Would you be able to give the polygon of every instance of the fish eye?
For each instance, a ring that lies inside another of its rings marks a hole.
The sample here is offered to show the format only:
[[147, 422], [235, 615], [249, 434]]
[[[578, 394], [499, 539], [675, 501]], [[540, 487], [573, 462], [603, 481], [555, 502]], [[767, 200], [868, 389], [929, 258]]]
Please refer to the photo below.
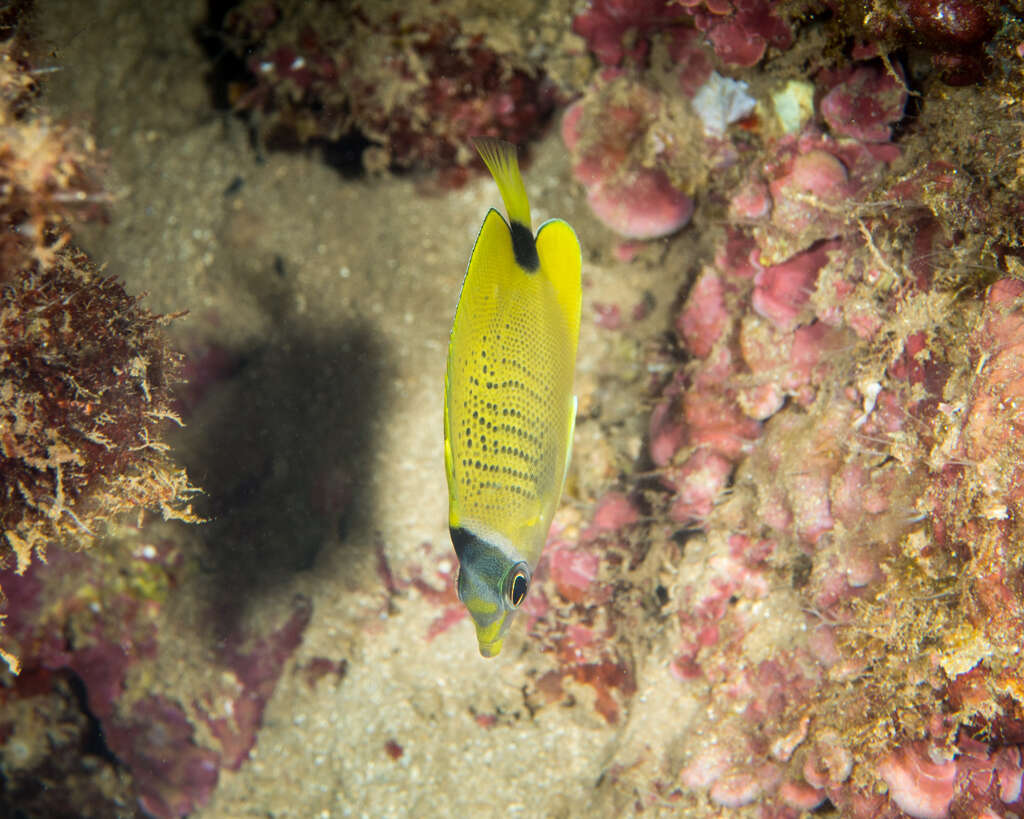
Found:
[[506, 592], [505, 596], [508, 603], [512, 608], [518, 608], [522, 603], [528, 591], [530, 579], [530, 574], [528, 566], [524, 563], [519, 563], [510, 571], [508, 580], [506, 584]]

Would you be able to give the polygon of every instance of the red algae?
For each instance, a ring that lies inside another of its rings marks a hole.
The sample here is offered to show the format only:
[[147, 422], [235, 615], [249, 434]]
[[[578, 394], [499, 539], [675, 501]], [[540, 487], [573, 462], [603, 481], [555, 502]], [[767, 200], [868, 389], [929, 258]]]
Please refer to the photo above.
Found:
[[[264, 138], [272, 146], [338, 143], [360, 144], [362, 166], [374, 172], [393, 167], [425, 166], [446, 169], [471, 165], [475, 157], [468, 148], [470, 137], [490, 135], [525, 144], [539, 134], [562, 96], [556, 84], [547, 77], [541, 59], [511, 52], [507, 41], [490, 37], [486, 16], [448, 13], [436, 4], [414, 7], [404, 4], [358, 3], [340, 10], [329, 4], [310, 4], [287, 1], [250, 0], [234, 7], [224, 19], [225, 39], [245, 63], [249, 73], [232, 103], [237, 110], [256, 112]], [[451, 173], [445, 178], [457, 182], [465, 177]]]
[[[288, 659], [296, 650], [311, 614], [307, 600], [296, 599], [290, 617], [277, 628], [257, 637], [240, 632], [226, 636], [216, 674], [201, 687], [194, 702], [177, 701], [159, 693], [133, 691], [130, 680], [152, 673], [166, 655], [180, 656], [180, 649], [165, 634], [164, 603], [170, 589], [189, 581], [196, 567], [173, 546], [160, 542], [141, 548], [127, 560], [113, 553], [102, 559], [90, 554], [53, 553], [45, 567], [35, 562], [23, 575], [0, 572], [7, 593], [6, 630], [29, 675], [26, 684], [33, 687], [42, 672], [55, 676], [72, 673], [82, 685], [89, 712], [101, 727], [108, 748], [131, 775], [131, 786], [142, 809], [158, 819], [175, 819], [193, 812], [210, 799], [223, 767], [237, 771], [255, 745], [265, 706], [276, 685]], [[20, 691], [20, 679], [13, 684]]]
[[692, 12], [696, 27], [705, 34], [718, 57], [727, 63], [742, 66], [754, 66], [762, 60], [769, 46], [781, 50], [787, 50], [793, 43], [792, 30], [784, 19], [777, 14], [776, 4], [763, 0], [680, 0], [680, 4]]
[[[110, 525], [152, 509], [165, 517], [196, 522], [189, 503], [195, 490], [168, 454], [163, 438], [169, 422], [177, 422], [172, 389], [181, 376], [181, 356], [170, 348], [164, 328], [175, 317], [153, 315], [113, 277], [103, 275], [93, 262], [71, 244], [71, 218], [98, 218], [107, 199], [98, 182], [99, 159], [90, 138], [34, 109], [32, 99], [37, 87], [16, 36], [0, 47], [0, 120], [5, 126], [5, 147], [0, 153], [0, 285], [0, 500], [0, 569], [14, 564], [19, 575], [28, 569], [34, 555], [45, 560], [48, 546], [59, 544], [78, 548], [92, 545]], [[15, 671], [18, 661], [5, 649], [0, 654]]]
[[832, 3], [854, 32], [862, 33], [869, 41], [877, 41], [890, 50], [900, 46], [908, 46], [921, 50], [930, 58], [931, 66], [942, 82], [952, 86], [970, 85], [982, 81], [994, 68], [984, 50], [998, 30], [999, 13], [997, 5], [986, 0], [900, 0], [867, 16], [844, 4]]
[[965, 0], [912, 0], [905, 4], [912, 27], [918, 37], [937, 46], [971, 47], [989, 39], [996, 32], [993, 10], [990, 4]]
[[823, 117], [834, 133], [868, 142], [885, 142], [890, 139], [892, 132], [891, 124], [902, 118], [907, 96], [905, 81], [901, 75], [890, 74], [872, 66], [859, 66], [844, 80], [838, 84], [822, 98], [820, 105]]
[[317, 656], [312, 658], [300, 669], [306, 678], [307, 685], [313, 690], [322, 679], [333, 677], [335, 683], [340, 682], [345, 677], [348, 667], [347, 659], [333, 660], [326, 657]]

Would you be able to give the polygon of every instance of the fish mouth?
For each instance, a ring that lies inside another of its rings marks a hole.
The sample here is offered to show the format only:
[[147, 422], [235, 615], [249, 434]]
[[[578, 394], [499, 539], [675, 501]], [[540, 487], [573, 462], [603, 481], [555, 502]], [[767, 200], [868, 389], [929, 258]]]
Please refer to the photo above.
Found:
[[502, 646], [503, 638], [499, 638], [490, 642], [480, 642], [479, 645], [480, 654], [486, 658], [491, 658], [495, 657], [500, 653]]

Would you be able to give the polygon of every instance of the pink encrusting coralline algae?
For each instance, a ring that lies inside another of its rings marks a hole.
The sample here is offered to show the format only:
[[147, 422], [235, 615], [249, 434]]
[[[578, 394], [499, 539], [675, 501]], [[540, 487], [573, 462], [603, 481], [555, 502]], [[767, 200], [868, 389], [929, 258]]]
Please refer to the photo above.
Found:
[[[881, 85], [889, 113], [880, 117], [872, 106], [864, 128], [818, 129], [780, 140], [771, 159], [751, 168], [730, 208], [746, 219], [727, 228], [715, 261], [699, 273], [675, 325], [690, 358], [667, 383], [651, 417], [650, 455], [667, 489], [668, 518], [699, 529], [684, 548], [700, 550], [705, 568], [672, 591], [679, 608], [679, 642], [670, 669], [685, 685], [701, 685], [709, 699], [709, 718], [698, 731], [735, 747], [722, 765], [695, 781], [695, 756], [680, 773], [681, 793], [725, 807], [762, 803], [787, 816], [829, 800], [846, 815], [936, 817], [1001, 813], [1020, 804], [1014, 771], [999, 773], [996, 760], [1020, 760], [1020, 678], [1014, 649], [1022, 635], [1024, 579], [1011, 547], [1022, 486], [1014, 435], [1020, 411], [1020, 283], [1002, 280], [991, 287], [984, 310], [976, 302], [959, 308], [934, 283], [943, 271], [934, 250], [950, 240], [928, 223], [918, 235], [931, 236], [932, 269], [910, 264], [914, 235], [930, 217], [885, 192], [879, 183], [900, 154], [876, 123], [896, 121], [906, 98], [858, 67], [852, 74], [858, 95]], [[789, 648], [765, 648], [760, 612], [789, 608]], [[821, 753], [843, 754], [850, 763], [838, 766], [815, 762]], [[965, 328], [967, 343], [953, 344], [954, 330]]]
[[[657, 115], [658, 98], [654, 93], [622, 76], [596, 89], [593, 97], [574, 103], [564, 116], [562, 124], [563, 139], [575, 159], [574, 176], [586, 187], [588, 204], [600, 220], [623, 237], [634, 239], [653, 239], [673, 233], [688, 223], [692, 215], [694, 204], [691, 197], [673, 185], [663, 169], [643, 167], [638, 157], [631, 156], [637, 145], [642, 145], [650, 124]], [[584, 129], [592, 115], [591, 106], [602, 123], [599, 135], [588, 137]], [[621, 104], [614, 100], [621, 95]]]

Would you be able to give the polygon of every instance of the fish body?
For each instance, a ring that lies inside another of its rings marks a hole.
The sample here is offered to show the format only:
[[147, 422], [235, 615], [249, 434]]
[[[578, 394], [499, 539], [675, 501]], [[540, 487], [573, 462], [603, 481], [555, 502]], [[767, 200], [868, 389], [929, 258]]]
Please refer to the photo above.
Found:
[[561, 219], [549, 220], [532, 233], [528, 201], [513, 145], [499, 140], [481, 138], [474, 143], [499, 187], [509, 219], [489, 209], [473, 249], [457, 307], [448, 349], [444, 413], [446, 470], [449, 493], [449, 528], [460, 566], [457, 584], [458, 595], [474, 619], [481, 655], [491, 657], [498, 655], [513, 612], [523, 603], [562, 492], [570, 457], [576, 410], [574, 379], [581, 306], [581, 251], [573, 229]]

